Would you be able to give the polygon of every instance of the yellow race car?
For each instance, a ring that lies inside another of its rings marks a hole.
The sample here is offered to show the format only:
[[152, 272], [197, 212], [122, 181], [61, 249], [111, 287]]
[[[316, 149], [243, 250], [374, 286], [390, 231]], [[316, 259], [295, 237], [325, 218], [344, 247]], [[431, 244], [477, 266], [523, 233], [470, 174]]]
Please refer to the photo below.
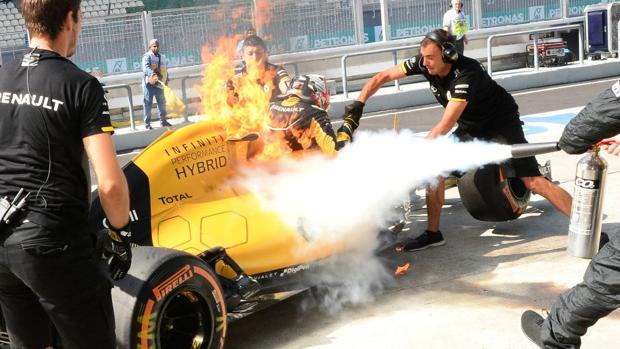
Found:
[[[124, 348], [223, 348], [228, 320], [241, 317], [312, 286], [304, 282], [304, 275], [317, 271], [326, 259], [344, 248], [344, 244], [332, 241], [325, 243], [306, 241], [302, 225], [296, 229], [286, 226], [275, 213], [263, 210], [258, 199], [244, 189], [234, 186], [231, 180], [239, 175], [238, 169], [248, 162], [248, 154], [257, 137], [252, 135], [239, 139], [227, 139], [225, 131], [209, 130], [205, 123], [196, 123], [164, 134], [145, 149], [123, 168], [130, 187], [132, 230], [133, 254], [132, 266], [127, 277], [117, 283], [113, 291], [118, 346]], [[95, 198], [91, 210], [91, 222], [101, 230], [104, 216], [99, 201]]]

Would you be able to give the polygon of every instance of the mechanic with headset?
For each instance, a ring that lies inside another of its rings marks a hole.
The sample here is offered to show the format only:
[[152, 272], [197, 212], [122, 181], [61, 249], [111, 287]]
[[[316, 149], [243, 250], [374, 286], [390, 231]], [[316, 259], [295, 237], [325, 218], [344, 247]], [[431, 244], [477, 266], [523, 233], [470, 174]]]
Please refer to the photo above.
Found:
[[273, 131], [272, 135], [284, 137], [285, 142], [292, 151], [318, 149], [327, 154], [333, 154], [350, 141], [357, 126], [352, 120], [345, 120], [338, 133], [334, 133], [327, 111], [329, 107], [330, 95], [325, 76], [313, 74], [295, 76], [291, 81], [290, 88], [275, 102], [270, 105], [270, 117], [269, 128]]
[[129, 219], [129, 196], [126, 180], [117, 162], [111, 134], [113, 130], [103, 89], [96, 78], [81, 70], [66, 58], [74, 54], [81, 27], [80, 0], [21, 0], [22, 13], [31, 38], [30, 49], [22, 60], [15, 60], [0, 69], [0, 303], [13, 348], [44, 348], [52, 346], [52, 326], [56, 329], [63, 348], [115, 348], [115, 333], [110, 280], [101, 266], [95, 250], [95, 237], [88, 229], [89, 192], [86, 154], [96, 175], [100, 198], [107, 216], [109, 269], [114, 280], [124, 277], [131, 263]]
[[[453, 134], [460, 140], [464, 141], [476, 138], [506, 144], [526, 143], [519, 115], [518, 107], [513, 97], [490, 77], [478, 61], [458, 54], [454, 44], [454, 37], [441, 28], [428, 33], [421, 42], [420, 54], [410, 58], [400, 65], [385, 70], [375, 75], [363, 88], [357, 100], [345, 108], [345, 116], [359, 120], [366, 102], [383, 84], [412, 75], [421, 74], [429, 81], [431, 90], [437, 101], [446, 108], [440, 120], [428, 133], [427, 138], [431, 139], [448, 134], [456, 123], [457, 127]], [[521, 178], [528, 189], [546, 198], [565, 215], [569, 216], [572, 199], [567, 192], [542, 176], [535, 158], [529, 157], [520, 159], [508, 159], [506, 165], [513, 176]], [[444, 178], [439, 178], [437, 187], [428, 187], [426, 197], [428, 219], [426, 231], [415, 239], [411, 239], [403, 243], [402, 250], [413, 251], [446, 244], [439, 229], [441, 209], [444, 202]]]

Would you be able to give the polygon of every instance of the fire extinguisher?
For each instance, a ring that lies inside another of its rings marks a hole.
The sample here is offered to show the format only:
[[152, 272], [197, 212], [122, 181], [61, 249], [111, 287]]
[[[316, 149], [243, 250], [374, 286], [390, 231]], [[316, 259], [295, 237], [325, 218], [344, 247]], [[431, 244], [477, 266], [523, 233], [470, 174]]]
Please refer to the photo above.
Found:
[[588, 154], [581, 158], [577, 164], [574, 187], [574, 192], [572, 204], [568, 238], [568, 253], [576, 257], [585, 258], [592, 258], [598, 251], [601, 232], [603, 195], [605, 187], [607, 163], [603, 158], [599, 156], [599, 144], [596, 144]]

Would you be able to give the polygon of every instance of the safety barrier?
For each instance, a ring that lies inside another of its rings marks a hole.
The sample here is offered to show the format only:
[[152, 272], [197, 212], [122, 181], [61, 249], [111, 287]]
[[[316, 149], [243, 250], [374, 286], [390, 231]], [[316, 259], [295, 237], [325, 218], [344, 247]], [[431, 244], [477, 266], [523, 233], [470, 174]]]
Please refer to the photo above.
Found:
[[133, 107], [134, 109], [133, 97], [130, 85], [126, 84], [118, 84], [114, 85], [106, 85], [104, 86], [104, 90], [118, 89], [125, 89], [127, 92], [127, 96], [129, 107], [129, 109], [130, 127], [132, 131], [135, 131], [135, 121]]
[[584, 56], [583, 31], [583, 26], [580, 24], [573, 24], [571, 25], [567, 25], [542, 29], [535, 29], [505, 33], [490, 35], [487, 40], [487, 68], [488, 74], [492, 76], [493, 72], [492, 67], [492, 43], [494, 38], [528, 34], [534, 34], [533, 45], [534, 43], [534, 68], [537, 72], [539, 68], [538, 57], [537, 51], [538, 53], [537, 33], [552, 32], [571, 29], [578, 29], [579, 45], [579, 60], [580, 64], [583, 64]]
[[[356, 56], [370, 55], [375, 54], [390, 52], [392, 53], [393, 62], [395, 66], [397, 63], [397, 52], [402, 50], [406, 50], [420, 47], [420, 45], [418, 44], [394, 48], [390, 48], [354, 53], [346, 54], [342, 56], [341, 60], [342, 82], [344, 98], [348, 98], [348, 94], [347, 63], [348, 58]], [[400, 90], [400, 85], [398, 80], [395, 80], [395, 87]]]

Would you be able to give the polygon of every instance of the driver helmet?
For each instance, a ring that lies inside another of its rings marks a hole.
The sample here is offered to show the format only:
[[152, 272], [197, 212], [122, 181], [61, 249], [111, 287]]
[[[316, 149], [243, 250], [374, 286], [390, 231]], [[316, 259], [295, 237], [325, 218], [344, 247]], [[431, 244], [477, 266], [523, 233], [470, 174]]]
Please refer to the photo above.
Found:
[[316, 74], [308, 74], [304, 75], [300, 75], [296, 76], [291, 80], [289, 89], [287, 90], [286, 95], [296, 95], [303, 99], [310, 99], [315, 106], [326, 111], [328, 110], [330, 101], [330, 95], [326, 80], [324, 76]]

